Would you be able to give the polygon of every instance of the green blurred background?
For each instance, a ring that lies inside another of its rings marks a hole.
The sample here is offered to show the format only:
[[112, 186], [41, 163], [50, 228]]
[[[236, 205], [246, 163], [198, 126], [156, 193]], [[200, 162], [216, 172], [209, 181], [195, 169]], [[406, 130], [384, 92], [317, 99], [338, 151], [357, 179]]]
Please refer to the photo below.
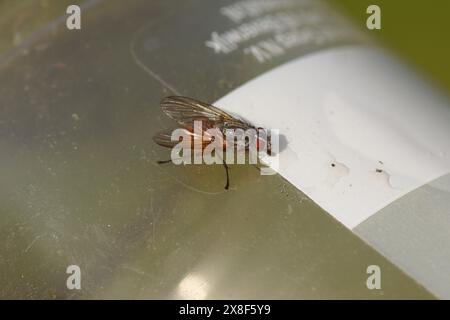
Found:
[[334, 5], [339, 8], [351, 18], [357, 25], [364, 26], [367, 18], [366, 9], [370, 4], [376, 4], [380, 6], [381, 10], [382, 30], [367, 31], [376, 38], [384, 45], [392, 49], [417, 68], [429, 74], [449, 90], [450, 86], [450, 45], [449, 37], [450, 23], [449, 15], [450, 11], [450, 1], [442, 0], [425, 1], [389, 0], [328, 0]]

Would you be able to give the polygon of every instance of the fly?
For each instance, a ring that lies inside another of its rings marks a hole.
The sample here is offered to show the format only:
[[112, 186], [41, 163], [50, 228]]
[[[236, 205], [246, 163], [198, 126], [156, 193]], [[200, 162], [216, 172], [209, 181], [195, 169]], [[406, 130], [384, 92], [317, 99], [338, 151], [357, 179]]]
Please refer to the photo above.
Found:
[[[174, 120], [183, 127], [194, 143], [190, 144], [193, 150], [194, 144], [198, 143], [202, 146], [202, 150], [207, 146], [214, 141], [213, 137], [205, 131], [211, 129], [218, 129], [224, 136], [228, 130], [232, 130], [241, 129], [245, 131], [249, 129], [253, 129], [257, 132], [264, 128], [257, 128], [245, 120], [237, 116], [234, 116], [210, 104], [202, 102], [192, 98], [180, 96], [171, 96], [164, 98], [161, 102], [161, 109], [166, 115]], [[180, 142], [171, 140], [171, 131], [163, 131], [154, 135], [153, 139], [157, 144], [168, 148], [172, 148]], [[265, 138], [257, 135], [256, 140], [256, 147], [258, 151], [265, 146], [268, 154], [271, 155], [270, 135]], [[194, 121], [201, 121], [202, 125], [202, 135], [194, 134]], [[228, 166], [224, 159], [221, 159], [226, 172], [226, 180], [225, 189], [229, 189], [229, 177]], [[236, 140], [233, 139], [233, 148], [243, 147], [247, 152], [249, 149], [249, 143], [245, 142], [245, 146], [238, 146]], [[173, 161], [171, 160], [158, 161], [157, 164], [169, 163]], [[225, 150], [227, 141], [223, 139], [223, 149]]]

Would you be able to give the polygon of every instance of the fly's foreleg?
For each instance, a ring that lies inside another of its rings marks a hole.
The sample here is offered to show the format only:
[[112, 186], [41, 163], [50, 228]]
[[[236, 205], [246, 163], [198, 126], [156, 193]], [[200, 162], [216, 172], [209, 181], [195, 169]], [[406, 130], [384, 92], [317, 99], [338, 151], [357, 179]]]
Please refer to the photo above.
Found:
[[221, 159], [223, 160], [223, 164], [226, 172], [226, 182], [225, 189], [228, 190], [229, 186], [229, 175], [228, 166], [225, 161], [226, 160]]

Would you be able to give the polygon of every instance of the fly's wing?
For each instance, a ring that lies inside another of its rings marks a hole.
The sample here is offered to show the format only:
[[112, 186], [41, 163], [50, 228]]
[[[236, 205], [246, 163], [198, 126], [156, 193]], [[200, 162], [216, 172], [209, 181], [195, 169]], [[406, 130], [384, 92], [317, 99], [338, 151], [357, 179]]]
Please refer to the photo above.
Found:
[[[172, 140], [172, 131], [161, 131], [153, 136], [154, 142], [163, 147], [172, 148], [178, 144], [182, 140], [176, 141], [178, 140]], [[212, 142], [212, 136], [206, 133], [208, 132], [203, 132], [203, 137], [192, 132], [188, 130], [183, 130], [184, 137], [190, 137], [192, 145], [195, 143], [200, 143], [204, 149], [208, 144]]]
[[205, 121], [209, 127], [215, 127], [238, 128], [246, 129], [252, 126], [247, 122], [231, 115], [222, 110], [211, 105], [188, 97], [176, 96], [165, 97], [161, 102], [161, 107], [163, 112], [183, 126], [187, 126], [198, 120]]
[[171, 148], [178, 144], [180, 142], [178, 141], [172, 141], [171, 139], [171, 135], [172, 133], [168, 131], [163, 131], [154, 135], [153, 138], [154, 142], [161, 146], [169, 148]]

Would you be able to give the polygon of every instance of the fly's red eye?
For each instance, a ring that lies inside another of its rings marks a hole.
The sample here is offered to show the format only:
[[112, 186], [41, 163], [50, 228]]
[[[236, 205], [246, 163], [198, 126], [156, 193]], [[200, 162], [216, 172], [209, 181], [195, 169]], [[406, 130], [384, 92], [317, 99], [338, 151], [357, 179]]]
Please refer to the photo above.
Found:
[[257, 147], [258, 151], [264, 148], [265, 146], [265, 141], [261, 139], [257, 139]]

